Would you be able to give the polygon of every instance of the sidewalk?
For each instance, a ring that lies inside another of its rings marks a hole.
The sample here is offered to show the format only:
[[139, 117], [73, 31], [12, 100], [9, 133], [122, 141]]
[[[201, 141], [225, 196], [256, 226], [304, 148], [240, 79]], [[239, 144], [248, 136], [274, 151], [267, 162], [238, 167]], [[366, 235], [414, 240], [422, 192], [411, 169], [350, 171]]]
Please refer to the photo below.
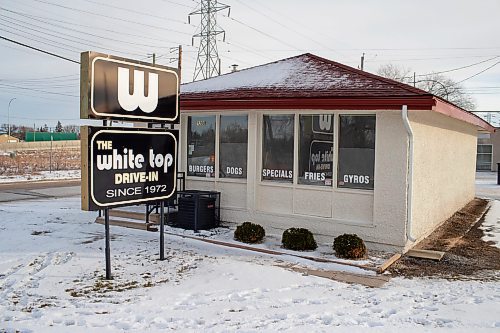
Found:
[[476, 196], [482, 198], [492, 199], [496, 200], [500, 200], [500, 185], [497, 185], [497, 172], [476, 172]]

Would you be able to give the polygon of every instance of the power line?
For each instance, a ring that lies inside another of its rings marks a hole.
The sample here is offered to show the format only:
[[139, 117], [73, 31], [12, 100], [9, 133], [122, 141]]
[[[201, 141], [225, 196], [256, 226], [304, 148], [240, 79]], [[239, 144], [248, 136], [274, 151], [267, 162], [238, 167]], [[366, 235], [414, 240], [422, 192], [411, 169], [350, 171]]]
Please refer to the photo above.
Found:
[[[70, 75], [51, 76], [47, 77], [27, 78], [23, 78], [17, 79], [19, 78], [13, 79], [8, 79], [6, 80], [18, 81], [36, 81], [55, 80], [78, 80], [78, 78], [76, 78], [80, 75], [74, 74], [68, 74]], [[0, 79], [0, 81], [2, 81], [6, 79]]]
[[3, 89], [10, 90], [15, 90], [15, 93], [17, 95], [32, 97], [39, 99], [43, 99], [45, 100], [58, 102], [58, 104], [62, 104], [61, 103], [74, 105], [75, 104], [74, 100], [65, 99], [61, 99], [50, 96], [50, 97], [45, 94], [38, 94], [36, 95], [27, 93], [26, 91], [22, 91], [16, 90], [14, 89], [16, 88], [7, 88], [7, 87]]
[[[128, 36], [160, 42], [164, 43], [167, 42], [172, 43], [177, 45], [182, 43], [156, 38], [146, 35], [139, 35], [123, 31], [118, 31], [110, 29], [98, 27], [90, 25], [80, 24], [74, 22], [70, 22], [63, 20], [51, 17], [39, 16], [37, 15], [21, 13], [13, 10], [9, 10], [3, 7], [0, 7], [5, 10], [15, 13], [18, 15], [23, 16], [27, 18], [36, 20], [37, 17], [41, 22], [53, 25], [53, 22], [57, 22], [65, 24], [71, 26], [77, 26], [100, 31], [104, 31], [109, 32], [123, 36]], [[50, 15], [57, 15], [57, 14], [44, 10], [42, 10]], [[67, 29], [67, 27], [58, 25], [63, 29]], [[192, 45], [186, 44], [182, 44], [186, 46], [190, 46]], [[41, 11], [40, 9], [36, 8], [37, 11]], [[32, 7], [27, 6], [31, 9]], [[49, 20], [50, 22], [45, 21]]]
[[80, 97], [76, 95], [64, 94], [66, 93], [53, 92], [44, 90], [18, 86], [9, 84], [0, 83], [0, 86], [17, 89], [28, 90], [36, 92], [48, 93], [49, 94], [65, 96], [72, 97]]
[[192, 9], [197, 8], [195, 7], [184, 4], [169, 0], [161, 0], [164, 2], [170, 3], [176, 5], [181, 6]]
[[191, 34], [187, 33], [177, 30], [166, 28], [135, 21], [122, 18], [119, 18], [102, 14], [96, 13], [89, 11], [66, 6], [59, 4], [57, 4], [42, 0], [32, 0], [34, 1], [45, 4], [62, 8], [73, 11], [80, 12], [92, 15], [106, 18], [124, 22], [130, 23], [138, 25], [145, 26], [150, 28], [159, 29], [163, 31], [169, 31], [185, 35], [189, 35]]
[[[434, 72], [431, 74], [441, 74], [455, 71], [467, 68], [472, 67], [479, 64], [485, 63], [500, 57], [500, 56], [495, 56], [495, 57], [482, 61], [468, 65], [452, 69], [438, 72]], [[415, 75], [418, 76], [425, 76], [430, 74], [421, 74], [419, 75]]]
[[28, 32], [22, 31], [19, 29], [14, 29], [13, 32], [11, 27], [2, 27], [0, 30], [7, 32], [15, 36], [24, 38], [30, 41], [38, 42], [43, 44], [52, 46], [59, 49], [68, 51], [72, 53], [80, 53], [80, 49], [74, 46], [64, 43], [52, 40], [42, 36], [34, 35]]
[[281, 26], [288, 30], [292, 31], [301, 36], [315, 43], [324, 47], [328, 50], [333, 51], [338, 53], [336, 50], [332, 49], [326, 45], [306, 35], [300, 31], [295, 29], [292, 27], [286, 25], [272, 17], [261, 11], [254, 8], [240, 0], [236, 0], [237, 2], [246, 7], [263, 16], [267, 18], [272, 22]]
[[494, 67], [500, 63], [500, 61], [492, 65], [477, 73], [462, 80], [457, 82], [457, 84], [463, 82], [479, 75]]
[[23, 43], [18, 42], [14, 40], [7, 38], [3, 36], [0, 36], [0, 39], [2, 39], [18, 45], [32, 49], [37, 51], [43, 53], [62, 59], [68, 61], [78, 64], [80, 64], [80, 62], [61, 56], [57, 54], [40, 49]]
[[[6, 22], [14, 25], [18, 27], [22, 27], [30, 30], [36, 32], [71, 42], [80, 44], [88, 46], [92, 48], [96, 47], [113, 52], [122, 53], [126, 53], [138, 56], [142, 54], [140, 54], [126, 50], [122, 51], [106, 47], [87, 39], [57, 31], [56, 31], [30, 23], [26, 23], [32, 26], [38, 27], [47, 31], [42, 31], [25, 25], [14, 22], [10, 20], [5, 20], [5, 16], [0, 14], [1, 18], [2, 16]], [[60, 35], [57, 35], [49, 32], [54, 32]], [[41, 36], [36, 36], [40, 38], [46, 38]], [[18, 29], [10, 26], [6, 26], [11, 28]], [[67, 36], [72, 38], [67, 38], [63, 36]], [[22, 21], [21, 22], [25, 23], [27, 22]], [[5, 25], [0, 23], [0, 25]]]
[[189, 24], [184, 21], [178, 20], [176, 19], [159, 16], [152, 13], [146, 13], [132, 9], [124, 8], [122, 7], [100, 2], [91, 0], [82, 0], [80, 1], [84, 1], [102, 6], [103, 6], [120, 10], [127, 12], [141, 15], [145, 16], [149, 18], [153, 17], [162, 20], [166, 20], [183, 24], [187, 25]]
[[278, 42], [289, 47], [294, 48], [292, 49], [297, 50], [301, 51], [301, 50], [288, 43], [265, 32], [261, 30], [251, 26], [248, 24], [234, 18], [228, 16], [222, 15], [227, 18], [228, 18], [233, 21], [245, 26], [261, 34]]
[[[59, 27], [63, 29], [73, 31], [77, 33], [96, 37], [102, 39], [110, 40], [123, 43], [134, 45], [147, 47], [152, 48], [171, 48], [167, 46], [156, 45], [137, 43], [115, 38], [107, 37], [91, 33], [87, 31], [83, 31], [51, 22], [38, 18], [34, 16], [21, 13], [11, 10], [0, 7], [2, 9], [6, 11], [22, 17], [49, 25], [52, 27]], [[73, 37], [80, 38], [80, 37], [62, 33], [58, 31], [53, 30], [31, 23], [22, 20], [16, 19], [15, 20], [28, 24], [44, 29]], [[14, 18], [8, 16], [4, 16], [12, 19]]]

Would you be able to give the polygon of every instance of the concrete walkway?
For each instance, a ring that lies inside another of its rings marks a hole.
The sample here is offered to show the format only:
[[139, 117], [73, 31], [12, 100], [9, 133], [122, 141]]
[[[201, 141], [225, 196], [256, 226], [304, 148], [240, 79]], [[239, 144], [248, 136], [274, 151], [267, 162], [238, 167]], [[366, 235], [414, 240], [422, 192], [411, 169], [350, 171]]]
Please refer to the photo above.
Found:
[[497, 185], [497, 173], [493, 172], [476, 172], [476, 196], [482, 198], [500, 200], [500, 185]]

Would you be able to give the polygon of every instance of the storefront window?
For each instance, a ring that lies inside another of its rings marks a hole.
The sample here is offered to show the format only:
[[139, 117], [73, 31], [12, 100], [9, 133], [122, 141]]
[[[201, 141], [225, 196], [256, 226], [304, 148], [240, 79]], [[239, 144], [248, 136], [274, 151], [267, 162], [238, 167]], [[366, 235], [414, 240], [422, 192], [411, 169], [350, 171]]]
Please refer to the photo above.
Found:
[[333, 120], [334, 118], [332, 114], [317, 114], [313, 115], [300, 115], [299, 158], [299, 166], [298, 183], [302, 184], [324, 186], [331, 186], [333, 174]]
[[337, 180], [339, 188], [370, 189], [374, 189], [374, 172], [375, 150], [375, 132], [376, 116], [355, 116], [341, 115], [340, 120], [338, 168], [338, 175]]
[[478, 144], [477, 147], [477, 157], [476, 170], [486, 170], [490, 171], [492, 168], [492, 145], [490, 144]]
[[263, 115], [263, 134], [262, 157], [262, 179], [289, 183], [293, 183], [294, 145], [294, 115]]
[[224, 178], [246, 178], [247, 172], [247, 154], [248, 132], [248, 122], [246, 114], [245, 116], [220, 116], [220, 135], [219, 158], [219, 177]]
[[216, 120], [216, 116], [188, 116], [188, 122], [187, 155], [188, 176], [211, 177], [215, 177], [215, 140]]

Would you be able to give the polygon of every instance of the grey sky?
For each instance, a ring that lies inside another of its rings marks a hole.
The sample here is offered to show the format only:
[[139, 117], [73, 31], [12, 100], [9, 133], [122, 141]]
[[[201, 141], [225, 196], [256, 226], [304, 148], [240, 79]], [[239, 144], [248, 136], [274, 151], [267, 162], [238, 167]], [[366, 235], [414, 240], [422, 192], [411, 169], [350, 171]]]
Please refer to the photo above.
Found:
[[[500, 56], [500, 19], [500, 1], [426, 0], [412, 1], [390, 0], [310, 0], [228, 0], [223, 2], [231, 6], [231, 16], [227, 17], [227, 11], [219, 13], [219, 24], [226, 32], [226, 41], [218, 43], [223, 72], [230, 72], [230, 65], [235, 63], [244, 68], [308, 52], [355, 67], [359, 65], [361, 54], [365, 51], [365, 70], [375, 72], [381, 64], [392, 63], [411, 68], [417, 75], [458, 68]], [[145, 61], [154, 51], [160, 64], [177, 66], [169, 60], [177, 55], [169, 49], [183, 44], [183, 83], [192, 80], [197, 50], [191, 46], [191, 35], [197, 32], [199, 17], [192, 17], [191, 24], [187, 24], [187, 16], [199, 3], [194, 0], [147, 0], [143, 1], [117, 0], [2, 0], [0, 7], [0, 35], [79, 61], [79, 52], [91, 50]], [[11, 98], [16, 98], [11, 105], [11, 123], [41, 126], [45, 123], [53, 127], [58, 119], [64, 124], [79, 123], [79, 65], [37, 52], [0, 40], [0, 123], [7, 123], [7, 107]], [[462, 83], [477, 101], [477, 110], [500, 110], [500, 64], [496, 65], [500, 57], [474, 66], [446, 73], [452, 79], [461, 81], [489, 67], [494, 67]]]

